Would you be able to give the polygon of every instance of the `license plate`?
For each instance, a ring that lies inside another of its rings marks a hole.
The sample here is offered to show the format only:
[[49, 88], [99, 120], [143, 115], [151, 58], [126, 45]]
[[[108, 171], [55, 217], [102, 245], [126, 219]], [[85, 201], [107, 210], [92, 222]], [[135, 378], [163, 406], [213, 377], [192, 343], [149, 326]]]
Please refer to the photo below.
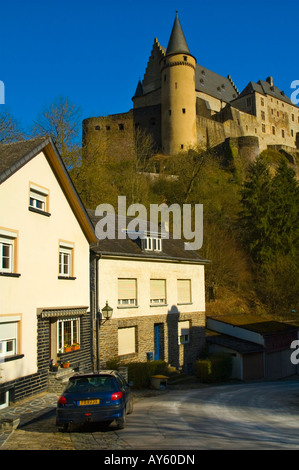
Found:
[[92, 400], [83, 400], [79, 401], [79, 406], [86, 405], [96, 405], [100, 403], [100, 400], [98, 399], [94, 399]]

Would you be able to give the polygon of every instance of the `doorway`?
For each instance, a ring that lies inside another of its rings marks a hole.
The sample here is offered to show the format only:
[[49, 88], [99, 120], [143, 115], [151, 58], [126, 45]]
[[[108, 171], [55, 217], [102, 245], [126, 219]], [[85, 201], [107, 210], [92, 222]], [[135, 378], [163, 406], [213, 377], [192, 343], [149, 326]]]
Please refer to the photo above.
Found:
[[163, 322], [158, 324], [154, 324], [154, 360], [164, 360], [164, 326]]

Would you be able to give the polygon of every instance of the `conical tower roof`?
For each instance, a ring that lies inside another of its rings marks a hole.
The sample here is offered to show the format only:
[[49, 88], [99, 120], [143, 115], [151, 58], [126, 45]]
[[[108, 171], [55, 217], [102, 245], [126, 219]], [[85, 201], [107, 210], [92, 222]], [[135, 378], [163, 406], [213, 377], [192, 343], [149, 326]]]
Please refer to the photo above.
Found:
[[166, 55], [170, 54], [179, 53], [185, 53], [190, 54], [190, 53], [184, 34], [180, 23], [178, 18], [178, 14], [176, 12], [176, 15], [173, 27], [169, 41], [166, 53]]

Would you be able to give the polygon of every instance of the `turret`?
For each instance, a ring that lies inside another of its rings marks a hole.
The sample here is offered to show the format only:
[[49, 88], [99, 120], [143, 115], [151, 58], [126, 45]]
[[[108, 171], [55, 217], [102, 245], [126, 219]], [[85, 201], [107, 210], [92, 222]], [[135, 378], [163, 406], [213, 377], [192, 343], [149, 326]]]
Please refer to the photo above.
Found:
[[197, 141], [196, 120], [195, 70], [196, 64], [196, 59], [191, 55], [177, 15], [177, 13], [175, 19], [165, 56], [161, 59], [160, 65], [161, 75], [161, 109], [162, 131], [162, 151], [166, 154], [172, 155], [196, 145]]

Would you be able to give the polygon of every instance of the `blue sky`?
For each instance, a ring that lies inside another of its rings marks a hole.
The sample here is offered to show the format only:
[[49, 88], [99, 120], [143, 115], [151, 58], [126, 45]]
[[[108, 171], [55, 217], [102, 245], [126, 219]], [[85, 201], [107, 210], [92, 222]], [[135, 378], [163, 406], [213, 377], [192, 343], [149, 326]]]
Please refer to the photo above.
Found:
[[292, 92], [291, 82], [299, 79], [298, 50], [298, 25], [299, 2], [287, 0], [283, 2], [253, 0], [249, 2], [235, 1], [153, 0], [146, 2], [142, 0], [0, 0], [0, 79], [5, 85], [5, 105], [0, 105], [0, 110], [8, 109], [25, 127], [29, 128], [43, 108], [60, 95], [65, 96], [82, 109], [82, 118], [128, 111], [132, 106], [131, 98], [134, 94], [138, 80], [143, 77], [155, 36], [166, 48], [177, 9], [190, 51], [200, 64], [224, 76], [230, 74], [240, 92], [250, 80], [257, 81], [272, 74], [275, 84], [289, 96]]

